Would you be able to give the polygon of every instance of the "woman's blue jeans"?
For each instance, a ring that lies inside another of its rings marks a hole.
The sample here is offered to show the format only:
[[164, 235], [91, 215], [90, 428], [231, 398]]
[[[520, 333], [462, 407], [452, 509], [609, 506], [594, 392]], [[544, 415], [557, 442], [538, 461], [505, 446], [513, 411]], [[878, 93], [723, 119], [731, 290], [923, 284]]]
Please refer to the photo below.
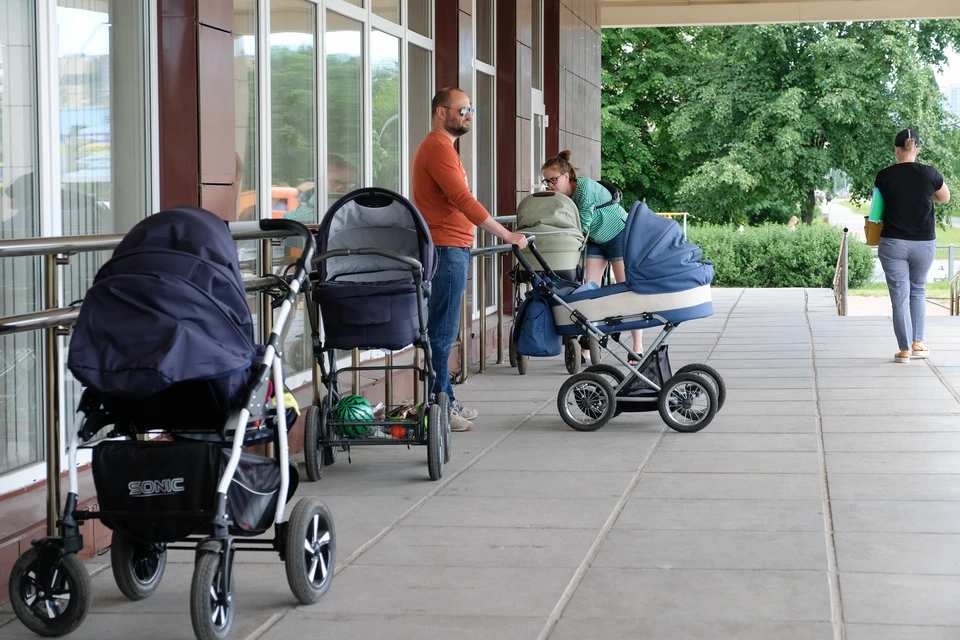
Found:
[[912, 342], [922, 342], [924, 338], [926, 304], [925, 295], [925, 283], [935, 255], [936, 240], [916, 241], [888, 238], [881, 238], [878, 248], [878, 256], [884, 271], [892, 306], [894, 331], [900, 351], [908, 351], [912, 349]]
[[428, 332], [431, 349], [431, 359], [435, 377], [432, 393], [446, 392], [453, 403], [454, 396], [450, 378], [448, 363], [453, 343], [458, 335], [461, 305], [468, 278], [470, 255], [470, 248], [452, 247], [437, 247], [438, 261], [438, 270], [431, 283], [431, 292], [428, 301]]

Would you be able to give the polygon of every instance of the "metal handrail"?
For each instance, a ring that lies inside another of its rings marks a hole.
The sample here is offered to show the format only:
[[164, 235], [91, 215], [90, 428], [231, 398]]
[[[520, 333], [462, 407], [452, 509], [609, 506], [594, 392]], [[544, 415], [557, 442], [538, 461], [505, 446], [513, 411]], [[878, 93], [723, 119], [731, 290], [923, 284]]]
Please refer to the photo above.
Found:
[[956, 273], [950, 280], [950, 316], [956, 316], [960, 315], [960, 273]]
[[849, 273], [848, 253], [849, 249], [848, 240], [849, 230], [845, 227], [843, 231], [840, 248], [833, 281], [833, 289], [838, 311], [838, 315], [845, 316], [848, 314], [848, 295]]

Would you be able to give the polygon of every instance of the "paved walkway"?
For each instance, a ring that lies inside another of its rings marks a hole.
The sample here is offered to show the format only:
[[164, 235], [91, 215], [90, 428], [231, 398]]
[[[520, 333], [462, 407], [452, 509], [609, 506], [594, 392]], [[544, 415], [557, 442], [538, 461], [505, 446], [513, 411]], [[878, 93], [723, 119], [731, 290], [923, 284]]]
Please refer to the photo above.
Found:
[[[476, 431], [453, 435], [454, 453], [441, 482], [428, 481], [425, 448], [357, 450], [350, 465], [343, 455], [319, 483], [301, 483], [298, 495], [319, 494], [330, 506], [337, 525], [338, 573], [329, 593], [316, 606], [298, 607], [287, 586], [283, 567], [274, 554], [241, 554], [237, 580], [238, 617], [232, 638], [553, 639], [945, 640], [960, 637], [960, 366], [960, 320], [944, 316], [928, 319], [929, 361], [893, 364], [895, 347], [888, 317], [837, 317], [829, 290], [714, 290], [716, 316], [680, 326], [669, 350], [674, 370], [691, 361], [707, 362], [723, 373], [729, 392], [724, 410], [704, 432], [682, 435], [666, 429], [656, 413], [619, 416], [597, 433], [579, 433], [567, 428], [557, 416], [555, 395], [566, 375], [559, 359], [533, 360], [525, 377], [502, 364], [456, 388], [459, 398], [482, 411]], [[122, 598], [102, 557], [89, 562], [96, 594], [92, 611], [73, 639], [192, 638], [188, 599], [192, 556], [174, 551], [163, 584], [152, 598], [135, 604]], [[5, 640], [34, 637], [15, 621], [0, 629]]]

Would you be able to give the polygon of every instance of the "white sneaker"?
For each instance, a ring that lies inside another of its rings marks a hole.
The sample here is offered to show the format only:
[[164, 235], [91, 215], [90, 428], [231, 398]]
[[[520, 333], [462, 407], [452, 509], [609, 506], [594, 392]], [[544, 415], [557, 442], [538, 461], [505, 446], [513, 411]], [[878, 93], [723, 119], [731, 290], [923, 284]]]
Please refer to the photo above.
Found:
[[473, 422], [462, 417], [459, 413], [451, 412], [450, 421], [450, 428], [451, 432], [463, 432], [472, 430], [475, 427]]
[[460, 401], [455, 400], [451, 408], [452, 413], [458, 414], [466, 420], [472, 420], [477, 418], [479, 414], [477, 410], [464, 407]]

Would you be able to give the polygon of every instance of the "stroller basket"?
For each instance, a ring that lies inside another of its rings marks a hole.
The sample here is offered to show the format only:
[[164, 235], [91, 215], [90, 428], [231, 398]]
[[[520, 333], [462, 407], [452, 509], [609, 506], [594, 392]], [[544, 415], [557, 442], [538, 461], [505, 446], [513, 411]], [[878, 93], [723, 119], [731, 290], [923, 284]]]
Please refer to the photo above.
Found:
[[[93, 474], [101, 511], [106, 512], [103, 520], [109, 528], [122, 531], [145, 542], [174, 542], [199, 532], [212, 519], [217, 485], [229, 459], [229, 451], [213, 443], [197, 442], [163, 442], [118, 441], [102, 443], [94, 448]], [[227, 493], [227, 512], [231, 534], [245, 536], [262, 534], [272, 525], [280, 487], [280, 467], [273, 459], [244, 453]]]

